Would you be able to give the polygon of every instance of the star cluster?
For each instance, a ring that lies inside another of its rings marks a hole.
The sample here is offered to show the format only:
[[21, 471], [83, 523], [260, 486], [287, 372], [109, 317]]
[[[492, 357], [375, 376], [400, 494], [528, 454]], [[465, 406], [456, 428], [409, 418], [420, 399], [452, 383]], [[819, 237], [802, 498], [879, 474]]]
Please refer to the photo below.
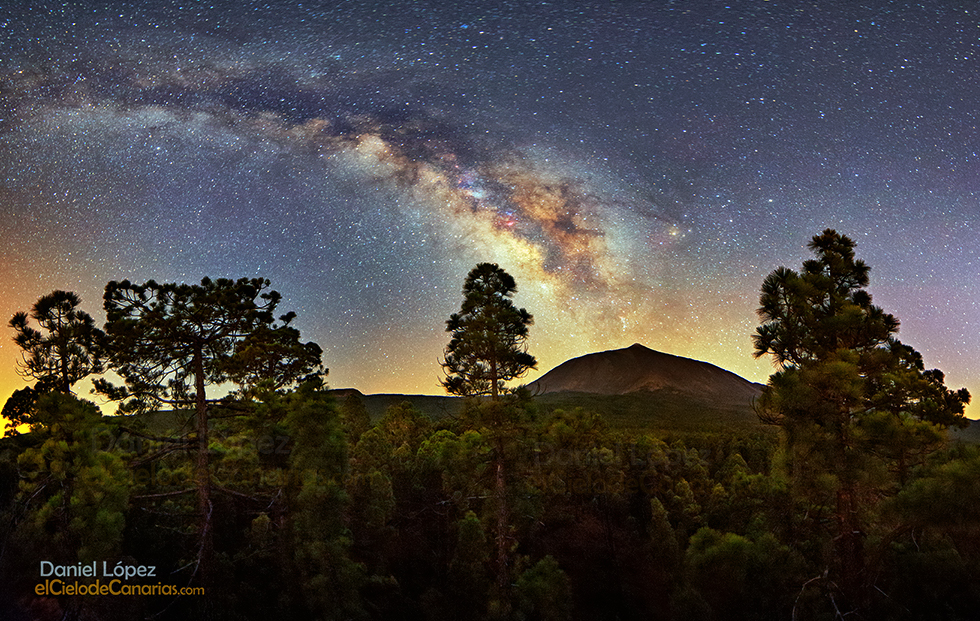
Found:
[[[497, 262], [518, 279], [517, 303], [535, 315], [530, 346], [543, 372], [572, 356], [638, 343], [713, 363], [762, 382], [772, 367], [750, 355], [759, 284], [777, 265], [800, 266], [809, 237], [831, 227], [853, 238], [871, 270], [874, 301], [903, 321], [900, 337], [946, 373], [948, 384], [980, 394], [980, 243], [980, 163], [977, 118], [980, 12], [971, 3], [717, 1], [635, 2], [261, 2], [54, 3], [12, 9], [0, 21], [0, 227], [4, 242], [0, 275], [0, 317], [8, 317], [55, 288], [79, 292], [84, 308], [98, 317], [102, 289], [108, 280], [198, 281], [203, 277], [269, 277], [305, 336], [323, 347], [332, 385], [370, 392], [437, 393], [446, 318], [459, 307], [464, 275], [479, 261]], [[14, 371], [17, 353], [9, 338], [0, 345], [0, 398], [24, 384]]]

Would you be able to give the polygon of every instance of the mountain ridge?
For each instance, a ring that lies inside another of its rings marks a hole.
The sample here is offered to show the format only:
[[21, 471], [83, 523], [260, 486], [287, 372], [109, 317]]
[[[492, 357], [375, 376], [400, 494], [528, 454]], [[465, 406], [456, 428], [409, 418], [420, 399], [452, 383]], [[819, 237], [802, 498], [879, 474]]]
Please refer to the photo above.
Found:
[[713, 364], [657, 351], [636, 343], [630, 347], [587, 354], [561, 363], [527, 386], [533, 393], [541, 395], [562, 392], [575, 392], [608, 395], [624, 395], [639, 392], [652, 392], [666, 391], [715, 400], [721, 403], [748, 404], [759, 395], [763, 386], [752, 382]]

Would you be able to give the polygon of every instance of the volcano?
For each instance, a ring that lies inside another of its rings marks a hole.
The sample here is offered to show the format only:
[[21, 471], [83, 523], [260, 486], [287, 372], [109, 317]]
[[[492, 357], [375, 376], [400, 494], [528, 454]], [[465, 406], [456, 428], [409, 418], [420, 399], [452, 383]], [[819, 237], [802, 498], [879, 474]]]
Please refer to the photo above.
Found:
[[721, 405], [726, 404], [739, 405], [750, 404], [760, 393], [762, 386], [712, 364], [655, 351], [638, 343], [627, 348], [589, 354], [566, 361], [527, 386], [535, 394], [541, 395], [564, 392], [588, 393], [606, 395], [623, 395], [642, 392], [658, 393], [663, 392], [689, 396]]

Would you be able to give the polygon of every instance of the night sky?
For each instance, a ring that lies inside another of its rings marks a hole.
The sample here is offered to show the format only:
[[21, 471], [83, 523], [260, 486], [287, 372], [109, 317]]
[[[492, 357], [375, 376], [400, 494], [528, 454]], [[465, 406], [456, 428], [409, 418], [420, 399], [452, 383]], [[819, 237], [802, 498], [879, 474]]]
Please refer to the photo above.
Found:
[[[662, 351], [710, 362], [764, 383], [772, 362], [751, 357], [760, 282], [778, 265], [800, 269], [810, 237], [832, 227], [857, 241], [857, 254], [870, 265], [874, 301], [902, 321], [899, 337], [947, 375], [947, 385], [980, 395], [980, 119], [980, 7], [974, 2], [737, 1], [369, 2], [187, 2], [150, 3], [15, 3], [0, 10], [0, 320], [55, 289], [75, 290], [101, 325], [101, 293], [108, 280], [199, 282], [202, 277], [266, 277], [283, 296], [280, 311], [295, 311], [303, 337], [322, 345], [331, 387], [377, 392], [441, 394], [439, 359], [448, 340], [444, 321], [459, 307], [465, 274], [479, 261], [497, 262], [517, 279], [516, 302], [535, 316], [529, 347], [542, 373], [573, 356], [640, 343]], [[0, 400], [27, 383], [16, 374], [13, 331], [5, 327], [0, 350]]]

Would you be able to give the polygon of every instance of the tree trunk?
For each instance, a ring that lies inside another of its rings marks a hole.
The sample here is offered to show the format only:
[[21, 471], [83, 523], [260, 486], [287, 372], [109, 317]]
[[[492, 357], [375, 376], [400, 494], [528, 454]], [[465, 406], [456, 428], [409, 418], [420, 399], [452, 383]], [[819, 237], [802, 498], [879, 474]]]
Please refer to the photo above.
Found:
[[508, 580], [509, 551], [508, 538], [508, 509], [506, 495], [506, 486], [504, 456], [504, 443], [502, 435], [497, 436], [495, 450], [496, 455], [495, 472], [495, 491], [496, 509], [497, 583], [502, 590], [506, 587]]
[[491, 383], [491, 394], [494, 424], [496, 436], [495, 443], [495, 485], [496, 517], [496, 537], [497, 557], [496, 561], [497, 585], [502, 593], [508, 584], [509, 570], [509, 556], [508, 533], [509, 513], [506, 495], [506, 486], [504, 444], [504, 427], [503, 412], [499, 402], [497, 357], [493, 353], [490, 357]]
[[213, 558], [213, 538], [211, 514], [212, 510], [209, 453], [208, 407], [205, 391], [205, 376], [203, 360], [203, 346], [199, 344], [195, 349], [193, 362], [195, 378], [196, 429], [198, 438], [196, 462], [196, 480], [198, 500], [200, 548], [199, 553], [199, 572], [201, 584], [207, 588], [211, 586]]
[[495, 355], [491, 355], [490, 359], [491, 375], [491, 395], [493, 400], [495, 401], [499, 398], [498, 391], [498, 381], [497, 360]]
[[841, 573], [841, 589], [846, 601], [846, 606], [851, 610], [860, 608], [864, 600], [863, 577], [864, 571], [863, 536], [857, 515], [857, 504], [853, 485], [845, 485], [838, 490], [837, 495], [836, 518], [838, 530], [838, 535], [835, 545]]
[[70, 369], [67, 339], [62, 338], [58, 344], [59, 355], [60, 359], [59, 379], [58, 383], [60, 392], [64, 394], [71, 394]]
[[849, 470], [850, 466], [848, 457], [851, 441], [848, 430], [849, 420], [849, 411], [842, 404], [840, 418], [837, 427], [838, 457], [838, 485], [835, 515], [837, 526], [837, 536], [834, 543], [837, 559], [840, 565], [841, 590], [848, 610], [855, 610], [861, 607], [864, 600], [863, 584], [864, 570], [863, 532], [860, 524], [857, 487]]

